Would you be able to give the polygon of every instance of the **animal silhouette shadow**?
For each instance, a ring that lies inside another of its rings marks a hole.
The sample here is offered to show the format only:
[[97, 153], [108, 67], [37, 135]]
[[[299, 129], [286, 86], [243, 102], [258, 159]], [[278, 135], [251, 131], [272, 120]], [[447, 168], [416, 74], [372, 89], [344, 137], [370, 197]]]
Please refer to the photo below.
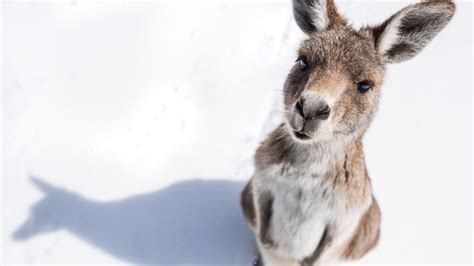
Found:
[[40, 234], [47, 233], [56, 230], [66, 230], [88, 243], [116, 257], [134, 264], [166, 264], [170, 265], [183, 264], [229, 264], [250, 265], [256, 251], [252, 233], [245, 223], [238, 205], [239, 194], [244, 184], [240, 182], [219, 180], [193, 180], [176, 183], [156, 192], [144, 194], [110, 202], [98, 202], [87, 199], [75, 193], [54, 186], [36, 178], [31, 178], [32, 183], [44, 193], [45, 197], [32, 207], [29, 219], [13, 233], [12, 238], [19, 241], [23, 241]]

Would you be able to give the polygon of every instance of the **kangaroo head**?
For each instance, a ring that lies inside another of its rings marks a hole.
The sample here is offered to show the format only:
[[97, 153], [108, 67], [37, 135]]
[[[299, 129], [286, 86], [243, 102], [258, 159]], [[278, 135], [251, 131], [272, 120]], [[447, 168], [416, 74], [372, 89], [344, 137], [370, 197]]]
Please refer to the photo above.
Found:
[[68, 215], [81, 200], [79, 196], [53, 186], [41, 180], [35, 178], [31, 178], [31, 182], [41, 191], [43, 192], [45, 196], [33, 206], [30, 210], [29, 218], [15, 231], [12, 237], [16, 240], [25, 240], [40, 234], [52, 232], [63, 227], [65, 223], [64, 219], [68, 218]]
[[377, 108], [386, 64], [402, 62], [416, 56], [449, 21], [454, 14], [455, 6], [451, 1], [445, 0], [425, 1], [405, 7], [377, 26], [354, 29], [349, 25], [344, 17], [339, 14], [333, 0], [293, 0], [294, 17], [298, 25], [307, 35], [307, 39], [303, 41], [298, 51], [298, 57], [285, 83], [284, 98], [287, 128], [295, 140], [302, 142], [321, 141], [362, 133], [367, 129]]

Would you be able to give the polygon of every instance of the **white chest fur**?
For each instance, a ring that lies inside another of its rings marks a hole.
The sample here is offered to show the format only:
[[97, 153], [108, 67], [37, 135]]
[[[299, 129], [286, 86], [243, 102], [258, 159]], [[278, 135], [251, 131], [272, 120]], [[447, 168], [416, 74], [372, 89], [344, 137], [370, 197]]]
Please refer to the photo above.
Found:
[[331, 245], [336, 246], [348, 238], [355, 229], [362, 214], [368, 207], [371, 199], [367, 199], [367, 205], [356, 208], [350, 208], [350, 198], [346, 196], [343, 188], [339, 187], [327, 176], [328, 170], [331, 165], [330, 161], [325, 158], [319, 158], [318, 162], [307, 165], [292, 166], [282, 163], [256, 172], [253, 179], [254, 198], [258, 213], [262, 212], [258, 207], [259, 196], [269, 192], [273, 196], [272, 213], [268, 231], [274, 251], [284, 256], [288, 256], [302, 260], [312, 254], [317, 247], [326, 227], [330, 226], [333, 239]]

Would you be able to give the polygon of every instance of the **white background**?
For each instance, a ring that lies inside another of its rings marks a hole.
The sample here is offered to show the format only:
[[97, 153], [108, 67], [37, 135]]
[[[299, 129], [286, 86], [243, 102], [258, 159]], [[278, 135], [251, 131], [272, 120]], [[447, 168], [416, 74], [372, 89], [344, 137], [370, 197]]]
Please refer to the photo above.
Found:
[[[279, 3], [150, 3], [138, 4], [86, 3], [73, 1], [59, 4], [31, 3], [2, 3], [2, 187], [1, 250], [4, 264], [22, 263], [229, 264], [250, 265], [255, 253], [252, 235], [243, 220], [238, 205], [238, 194], [252, 172], [252, 155], [258, 144], [280, 119], [281, 91], [287, 72], [293, 63], [298, 43], [304, 37], [293, 21], [290, 1]], [[378, 247], [358, 263], [467, 263], [471, 262], [472, 208], [471, 135], [472, 5], [460, 1], [454, 19], [419, 56], [409, 62], [388, 66], [379, 113], [365, 138], [367, 165], [383, 215], [381, 238]], [[407, 2], [378, 2], [338, 1], [341, 11], [357, 26], [367, 23], [376, 24], [404, 6]]]

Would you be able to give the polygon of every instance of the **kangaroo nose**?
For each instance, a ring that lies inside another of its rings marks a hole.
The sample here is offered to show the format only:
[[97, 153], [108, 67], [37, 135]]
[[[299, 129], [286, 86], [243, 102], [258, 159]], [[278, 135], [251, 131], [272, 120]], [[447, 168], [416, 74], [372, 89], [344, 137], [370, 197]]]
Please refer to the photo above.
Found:
[[330, 108], [325, 101], [319, 98], [313, 97], [303, 97], [295, 103], [295, 108], [296, 112], [300, 115], [306, 120], [314, 120], [318, 119], [320, 120], [324, 120], [328, 119], [330, 112]]

